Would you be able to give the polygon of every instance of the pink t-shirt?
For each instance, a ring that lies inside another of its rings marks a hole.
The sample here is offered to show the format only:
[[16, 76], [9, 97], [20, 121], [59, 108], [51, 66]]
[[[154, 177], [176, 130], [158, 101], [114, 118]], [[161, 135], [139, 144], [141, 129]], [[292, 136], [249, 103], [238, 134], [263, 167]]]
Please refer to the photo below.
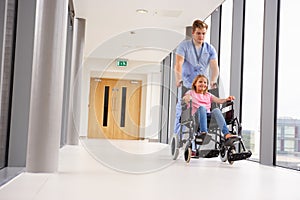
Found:
[[192, 98], [192, 114], [193, 114], [197, 111], [200, 106], [202, 106], [206, 107], [208, 113], [210, 113], [212, 98], [212, 94], [208, 92], [207, 92], [204, 94], [197, 93], [193, 90], [188, 90], [186, 94], [190, 94], [190, 95]]

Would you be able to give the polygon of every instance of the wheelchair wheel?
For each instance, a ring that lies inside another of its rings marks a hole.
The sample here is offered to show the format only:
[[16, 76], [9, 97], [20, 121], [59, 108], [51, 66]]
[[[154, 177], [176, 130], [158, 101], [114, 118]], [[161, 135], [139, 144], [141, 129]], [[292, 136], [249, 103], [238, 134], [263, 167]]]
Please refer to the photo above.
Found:
[[174, 134], [171, 141], [171, 155], [173, 156], [173, 160], [176, 160], [178, 158], [179, 152], [179, 146], [178, 135], [176, 134]]
[[[235, 153], [236, 153], [235, 148], [234, 147], [230, 147], [227, 153], [227, 158], [231, 157], [229, 156], [231, 155]], [[234, 162], [235, 161], [228, 160], [229, 164], [231, 164], [231, 166]]]
[[188, 145], [187, 145], [184, 152], [184, 158], [187, 163], [189, 163], [191, 158], [192, 152], [192, 150], [190, 146]]
[[223, 146], [220, 151], [220, 158], [222, 162], [226, 162], [228, 160], [227, 155], [227, 149]]

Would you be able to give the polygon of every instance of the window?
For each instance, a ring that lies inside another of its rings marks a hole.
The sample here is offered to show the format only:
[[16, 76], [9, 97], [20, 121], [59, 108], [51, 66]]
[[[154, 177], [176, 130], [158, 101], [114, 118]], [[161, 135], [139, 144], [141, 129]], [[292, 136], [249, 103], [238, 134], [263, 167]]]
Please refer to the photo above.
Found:
[[241, 121], [243, 125], [243, 134], [245, 137], [244, 141], [247, 148], [251, 150], [253, 154], [250, 159], [259, 160], [260, 131], [260, 119], [261, 89], [262, 67], [263, 26], [264, 12], [264, 1], [258, 0], [245, 1], [245, 21], [244, 44], [244, 53], [242, 93], [242, 116]]
[[296, 0], [286, 0], [280, 2], [280, 19], [279, 42], [278, 72], [277, 105], [277, 126], [283, 126], [282, 132], [277, 134], [277, 139], [279, 134], [283, 135], [281, 141], [282, 146], [281, 150], [277, 148], [276, 157], [276, 165], [300, 170], [300, 157], [299, 146], [300, 144], [297, 137], [299, 137], [300, 115], [300, 107], [298, 106], [300, 99], [300, 93], [298, 89], [296, 89], [299, 82], [299, 76], [300, 70], [297, 64], [298, 52], [298, 48], [300, 44], [300, 27], [295, 25], [300, 15], [298, 11], [300, 4], [300, 2]]
[[208, 27], [205, 37], [205, 41], [209, 43], [210, 43], [210, 39], [211, 25], [211, 16], [207, 17], [204, 21], [208, 26]]
[[295, 127], [291, 126], [286, 126], [284, 132], [284, 138], [290, 138], [294, 139], [295, 137]]
[[232, 30], [232, 17], [233, 5], [232, 1], [225, 1], [222, 5], [221, 27], [220, 52], [220, 64], [219, 62], [220, 70], [220, 76], [219, 80], [220, 96], [222, 97], [226, 97], [230, 95], [229, 93], [230, 87], [230, 78], [231, 56], [231, 52]]

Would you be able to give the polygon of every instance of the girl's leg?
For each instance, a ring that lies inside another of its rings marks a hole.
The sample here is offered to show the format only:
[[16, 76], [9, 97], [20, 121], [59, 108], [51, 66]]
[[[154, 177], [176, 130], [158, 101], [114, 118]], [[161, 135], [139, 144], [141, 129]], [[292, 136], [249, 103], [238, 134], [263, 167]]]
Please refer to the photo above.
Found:
[[226, 122], [224, 118], [220, 109], [218, 108], [214, 108], [216, 109], [213, 109], [211, 113], [213, 118], [215, 119], [219, 127], [224, 135], [224, 136], [228, 134], [229, 132], [228, 128], [227, 127]]
[[198, 109], [197, 114], [198, 112], [198, 117], [200, 129], [200, 132], [204, 132], [206, 133], [208, 132], [207, 127], [207, 110], [204, 106], [200, 106]]

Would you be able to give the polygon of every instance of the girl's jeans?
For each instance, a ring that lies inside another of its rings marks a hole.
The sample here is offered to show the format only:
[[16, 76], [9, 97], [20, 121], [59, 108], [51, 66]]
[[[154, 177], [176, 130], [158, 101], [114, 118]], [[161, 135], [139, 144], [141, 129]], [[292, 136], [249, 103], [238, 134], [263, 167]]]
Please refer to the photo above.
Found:
[[200, 132], [208, 132], [207, 127], [208, 129], [207, 122], [207, 117], [211, 115], [211, 117], [215, 119], [218, 125], [218, 126], [221, 130], [224, 135], [224, 136], [229, 133], [229, 131], [227, 127], [226, 122], [224, 118], [220, 109], [218, 108], [213, 109], [211, 112], [212, 113], [207, 113], [207, 110], [204, 106], [200, 106], [198, 109], [197, 114], [198, 112], [198, 117], [200, 129]]

